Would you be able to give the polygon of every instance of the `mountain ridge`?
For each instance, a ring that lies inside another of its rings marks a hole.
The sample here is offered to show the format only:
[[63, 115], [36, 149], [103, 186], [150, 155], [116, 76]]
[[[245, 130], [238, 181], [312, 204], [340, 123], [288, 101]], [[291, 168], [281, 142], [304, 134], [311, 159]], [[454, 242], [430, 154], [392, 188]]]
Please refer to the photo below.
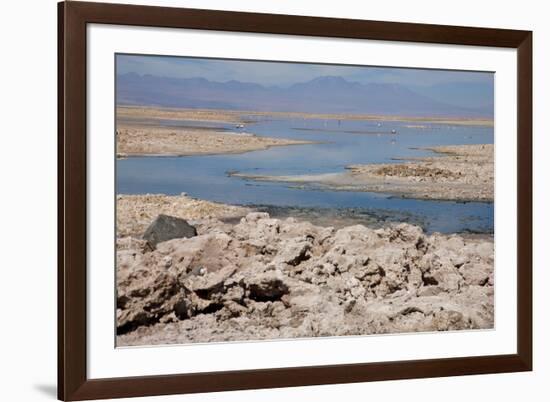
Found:
[[271, 86], [233, 80], [223, 82], [211, 81], [201, 77], [183, 78], [160, 77], [148, 74], [126, 73], [117, 75], [116, 86], [116, 104], [195, 108], [212, 108], [238, 110], [317, 113], [348, 113], [394, 115], [462, 117], [492, 117], [493, 113], [492, 105], [471, 107], [458, 106], [441, 100], [445, 94], [438, 94], [439, 100], [397, 83], [362, 83], [347, 80], [339, 76], [320, 76], [307, 81], [293, 84], [287, 87]]

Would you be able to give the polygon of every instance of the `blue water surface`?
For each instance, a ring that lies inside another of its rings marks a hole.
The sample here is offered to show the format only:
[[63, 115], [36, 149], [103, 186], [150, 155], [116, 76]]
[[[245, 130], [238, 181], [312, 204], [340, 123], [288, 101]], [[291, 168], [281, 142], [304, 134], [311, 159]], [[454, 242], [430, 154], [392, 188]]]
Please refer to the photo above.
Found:
[[298, 187], [286, 183], [249, 181], [241, 178], [228, 176], [228, 171], [262, 175], [292, 175], [342, 172], [348, 164], [393, 163], [402, 159], [434, 155], [431, 151], [418, 148], [446, 145], [494, 143], [493, 127], [483, 127], [401, 122], [306, 119], [257, 119], [241, 128], [226, 124], [173, 121], [160, 121], [161, 125], [217, 127], [226, 130], [240, 130], [262, 136], [309, 140], [319, 142], [315, 144], [274, 147], [270, 149], [239, 154], [178, 157], [138, 157], [116, 160], [117, 193], [128, 194], [161, 193], [166, 194], [179, 194], [184, 192], [193, 197], [230, 204], [309, 208], [318, 212], [324, 209], [340, 209], [361, 219], [365, 212], [373, 216], [380, 215], [387, 219], [394, 215], [401, 221], [406, 220], [422, 225], [427, 232], [493, 232], [493, 203], [413, 200], [375, 193], [335, 191]]

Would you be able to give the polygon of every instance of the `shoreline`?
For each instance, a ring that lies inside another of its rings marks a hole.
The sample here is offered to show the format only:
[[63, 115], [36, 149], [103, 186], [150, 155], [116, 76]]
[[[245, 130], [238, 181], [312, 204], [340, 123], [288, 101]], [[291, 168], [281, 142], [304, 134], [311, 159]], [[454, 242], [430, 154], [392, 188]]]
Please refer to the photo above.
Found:
[[196, 199], [183, 193], [179, 195], [151, 194], [135, 195], [118, 194], [116, 202], [116, 232], [118, 238], [128, 236], [141, 236], [149, 224], [160, 214], [168, 215], [187, 220], [191, 222], [213, 219], [239, 219], [254, 210], [250, 208]]
[[[237, 155], [256, 151], [267, 150], [274, 147], [283, 146], [291, 146], [315, 144], [320, 144], [321, 142], [299, 142], [295, 143], [286, 143], [265, 145], [261, 148], [225, 151], [221, 152], [215, 151], [175, 153], [161, 153], [157, 154], [151, 153], [134, 153], [130, 154], [122, 153], [117, 153], [117, 159], [126, 159], [147, 157], [148, 158], [172, 158], [192, 156], [203, 156], [226, 155]], [[266, 137], [256, 137], [259, 138], [268, 138]]]
[[202, 121], [229, 123], [250, 123], [246, 116], [258, 116], [286, 118], [307, 119], [350, 120], [367, 121], [409, 122], [414, 123], [419, 122], [433, 124], [490, 127], [494, 126], [494, 119], [486, 118], [423, 116], [405, 116], [349, 113], [351, 114], [325, 113], [279, 112], [235, 110], [201, 109], [176, 108], [149, 106], [117, 105], [117, 116], [126, 117], [143, 117], [144, 112], [150, 117], [156, 119]]
[[137, 126], [125, 124], [117, 124], [117, 158], [142, 157], [176, 157], [206, 155], [237, 154], [268, 149], [272, 147], [283, 146], [317, 144], [312, 141], [262, 137], [249, 133], [221, 131], [215, 128], [190, 129], [173, 127], [149, 126]]
[[[236, 204], [228, 204], [196, 198], [183, 193], [179, 195], [159, 194], [117, 194], [117, 237], [134, 236], [143, 233], [147, 225], [159, 214], [168, 215], [194, 222], [216, 219], [226, 223], [235, 224], [248, 213], [255, 212], [268, 213], [271, 217], [282, 220], [292, 218], [299, 222], [308, 222], [318, 226], [340, 229], [348, 226], [363, 225], [371, 228], [378, 229], [404, 222], [420, 227], [428, 234], [439, 232], [424, 229], [426, 224], [421, 218], [406, 212], [349, 208], [313, 207], [281, 206], [261, 204], [242, 205]], [[459, 235], [466, 238], [473, 238], [489, 240], [493, 239], [494, 235], [492, 231], [464, 231], [443, 232], [447, 235]]]
[[440, 155], [411, 158], [402, 163], [353, 165], [347, 166], [344, 172], [311, 175], [277, 176], [254, 175], [236, 172], [228, 173], [231, 176], [257, 181], [285, 182], [306, 185], [316, 185], [332, 191], [358, 191], [384, 193], [399, 197], [417, 199], [466, 202], [494, 202], [494, 193], [493, 144], [447, 146], [424, 148]]

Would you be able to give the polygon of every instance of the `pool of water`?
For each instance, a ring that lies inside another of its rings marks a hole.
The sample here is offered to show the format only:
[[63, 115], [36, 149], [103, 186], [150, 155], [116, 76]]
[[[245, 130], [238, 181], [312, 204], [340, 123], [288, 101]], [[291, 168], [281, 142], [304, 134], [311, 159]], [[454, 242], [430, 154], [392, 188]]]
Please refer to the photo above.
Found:
[[[356, 216], [359, 223], [367, 216], [379, 216], [386, 221], [408, 221], [422, 225], [427, 232], [493, 232], [493, 203], [412, 200], [374, 193], [334, 191], [292, 186], [287, 183], [249, 181], [238, 177], [229, 177], [227, 173], [235, 171], [260, 175], [285, 175], [341, 172], [349, 164], [383, 163], [394, 162], [399, 159], [432, 155], [431, 151], [416, 148], [446, 145], [493, 143], [493, 127], [471, 127], [421, 123], [299, 119], [285, 119], [257, 120], [246, 125], [241, 131], [263, 136], [309, 140], [318, 142], [314, 144], [278, 147], [240, 154], [179, 157], [140, 157], [116, 160], [117, 193], [126, 194], [163, 193], [178, 194], [184, 192], [193, 197], [232, 204], [272, 206], [278, 208], [299, 208], [318, 212], [333, 210], [346, 211], [347, 216]], [[194, 122], [160, 122], [165, 125], [198, 124]], [[216, 127], [238, 130], [231, 125], [215, 124]]]

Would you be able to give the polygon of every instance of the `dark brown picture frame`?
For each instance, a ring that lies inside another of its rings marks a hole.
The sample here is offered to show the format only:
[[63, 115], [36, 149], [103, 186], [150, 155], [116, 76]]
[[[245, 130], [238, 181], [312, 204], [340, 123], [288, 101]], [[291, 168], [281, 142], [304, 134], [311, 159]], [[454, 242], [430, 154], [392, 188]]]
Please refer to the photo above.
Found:
[[[298, 386], [493, 373], [532, 371], [532, 32], [526, 31], [417, 24], [219, 11], [95, 3], [71, 2], [58, 3], [58, 272], [58, 397], [62, 400], [76, 400]], [[89, 379], [86, 372], [87, 352], [86, 325], [87, 216], [86, 105], [86, 27], [89, 23], [264, 33], [464, 45], [499, 47], [517, 49], [517, 157], [518, 167], [517, 198], [517, 320], [517, 354], [389, 362], [303, 367], [120, 378]]]

